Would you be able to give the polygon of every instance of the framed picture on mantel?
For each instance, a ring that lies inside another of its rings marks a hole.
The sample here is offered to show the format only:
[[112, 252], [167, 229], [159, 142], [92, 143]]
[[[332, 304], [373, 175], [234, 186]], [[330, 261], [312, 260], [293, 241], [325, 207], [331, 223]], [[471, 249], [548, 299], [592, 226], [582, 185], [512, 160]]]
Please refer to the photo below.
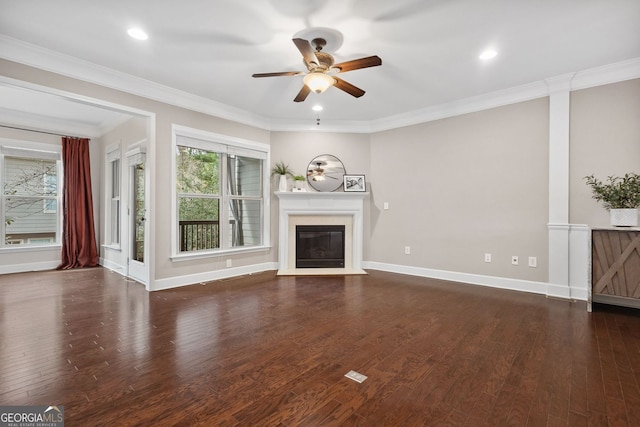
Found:
[[366, 186], [365, 175], [346, 175], [346, 173], [343, 177], [344, 183], [344, 192], [366, 192]]

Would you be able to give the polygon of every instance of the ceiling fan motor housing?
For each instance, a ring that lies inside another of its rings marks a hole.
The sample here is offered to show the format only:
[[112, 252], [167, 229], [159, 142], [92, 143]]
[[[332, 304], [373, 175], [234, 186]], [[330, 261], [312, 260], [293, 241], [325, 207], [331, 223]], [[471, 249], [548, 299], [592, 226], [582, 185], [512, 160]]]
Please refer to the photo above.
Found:
[[315, 56], [319, 64], [310, 63], [305, 60], [305, 63], [309, 71], [314, 72], [322, 72], [324, 73], [330, 71], [332, 66], [335, 62], [333, 56], [328, 53], [322, 52], [323, 47], [326, 45], [326, 41], [321, 38], [314, 38], [311, 43], [315, 46]]
[[316, 57], [318, 61], [318, 64], [305, 62], [307, 69], [311, 72], [326, 72], [331, 71], [331, 67], [333, 66], [334, 62], [334, 58], [329, 54], [321, 52], [316, 52]]

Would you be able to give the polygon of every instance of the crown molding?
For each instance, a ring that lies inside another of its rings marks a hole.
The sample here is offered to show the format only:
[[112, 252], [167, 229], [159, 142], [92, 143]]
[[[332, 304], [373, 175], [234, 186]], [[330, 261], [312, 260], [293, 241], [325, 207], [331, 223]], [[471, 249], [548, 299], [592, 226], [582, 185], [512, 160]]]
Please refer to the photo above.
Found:
[[54, 119], [53, 118], [30, 113], [28, 114], [2, 108], [0, 108], [0, 115], [2, 118], [0, 125], [8, 127], [14, 127], [17, 129], [54, 133], [62, 135], [71, 135], [79, 137], [94, 138], [98, 138], [104, 135], [130, 119], [130, 116], [124, 114], [97, 125], [84, 123], [72, 120]]
[[176, 89], [83, 60], [2, 35], [0, 35], [0, 57], [16, 62], [83, 81], [107, 87], [164, 103], [200, 112], [228, 120], [261, 128], [268, 129], [268, 120], [261, 116], [196, 95]]
[[577, 73], [569, 73], [567, 74], [561, 75], [545, 79], [544, 82], [547, 86], [549, 95], [556, 93], [563, 92], [570, 92], [571, 88], [572, 81], [576, 74]]
[[463, 99], [447, 103], [429, 107], [411, 112], [379, 119], [372, 122], [372, 131], [377, 132], [394, 129], [461, 115], [539, 98], [547, 95], [547, 90], [543, 81], [529, 84]]
[[522, 102], [547, 96], [558, 91], [563, 91], [577, 90], [639, 78], [640, 78], [640, 57], [599, 67], [561, 75], [545, 79], [545, 80], [455, 101], [418, 110], [404, 114], [382, 118], [371, 123], [372, 132], [376, 132], [423, 123], [455, 116]]
[[209, 99], [140, 78], [67, 55], [24, 42], [4, 35], [0, 35], [0, 57], [9, 60], [83, 81], [96, 84], [175, 106], [271, 131], [304, 131], [370, 133], [394, 129], [531, 100], [547, 96], [555, 91], [562, 90], [578, 90], [632, 79], [640, 78], [640, 57], [616, 63], [563, 75], [503, 90], [493, 92], [370, 121], [343, 121], [327, 120], [318, 126], [313, 122], [297, 120], [271, 119]]
[[577, 90], [584, 89], [633, 79], [640, 78], [640, 57], [628, 60], [602, 66], [576, 72], [571, 82], [571, 90]]
[[94, 126], [63, 120], [59, 120], [32, 114], [26, 114], [0, 108], [0, 117], [1, 115], [0, 125], [19, 130], [26, 130], [51, 133], [62, 135], [73, 135], [79, 137], [95, 138], [101, 136], [101, 132], [97, 130]]

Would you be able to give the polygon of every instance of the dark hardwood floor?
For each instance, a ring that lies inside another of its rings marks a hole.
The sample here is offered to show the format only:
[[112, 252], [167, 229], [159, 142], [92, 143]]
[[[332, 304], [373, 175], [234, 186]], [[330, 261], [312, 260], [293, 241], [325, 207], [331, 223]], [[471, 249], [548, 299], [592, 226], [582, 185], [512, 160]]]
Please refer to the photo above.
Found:
[[[333, 277], [277, 277], [272, 272], [148, 294], [143, 287], [103, 268], [83, 270], [20, 274], [0, 276], [0, 405], [64, 405], [66, 426], [174, 425], [237, 426], [441, 426], [640, 426], [640, 311], [596, 305], [593, 313], [586, 313], [586, 303], [548, 299], [542, 296], [373, 271], [369, 276]], [[352, 369], [369, 377], [361, 384], [343, 376]]]

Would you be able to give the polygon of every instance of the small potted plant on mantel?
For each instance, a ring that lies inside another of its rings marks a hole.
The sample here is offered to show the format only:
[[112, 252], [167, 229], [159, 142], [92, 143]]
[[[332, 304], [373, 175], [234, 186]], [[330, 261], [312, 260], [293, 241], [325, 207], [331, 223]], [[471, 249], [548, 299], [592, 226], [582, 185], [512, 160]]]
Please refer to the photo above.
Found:
[[584, 177], [588, 186], [591, 187], [594, 199], [602, 203], [605, 208], [610, 211], [611, 226], [638, 226], [638, 209], [640, 206], [640, 175], [633, 173], [627, 173], [623, 177], [609, 176], [606, 183], [599, 180], [593, 175]]
[[279, 176], [279, 184], [278, 191], [283, 192], [287, 192], [287, 176], [294, 176], [293, 172], [288, 165], [281, 161], [273, 166], [271, 170], [271, 177]]
[[292, 180], [293, 178], [294, 184], [293, 191], [296, 192], [302, 192], [306, 191], [306, 190], [303, 185], [306, 180], [306, 176], [302, 175], [293, 175]]

